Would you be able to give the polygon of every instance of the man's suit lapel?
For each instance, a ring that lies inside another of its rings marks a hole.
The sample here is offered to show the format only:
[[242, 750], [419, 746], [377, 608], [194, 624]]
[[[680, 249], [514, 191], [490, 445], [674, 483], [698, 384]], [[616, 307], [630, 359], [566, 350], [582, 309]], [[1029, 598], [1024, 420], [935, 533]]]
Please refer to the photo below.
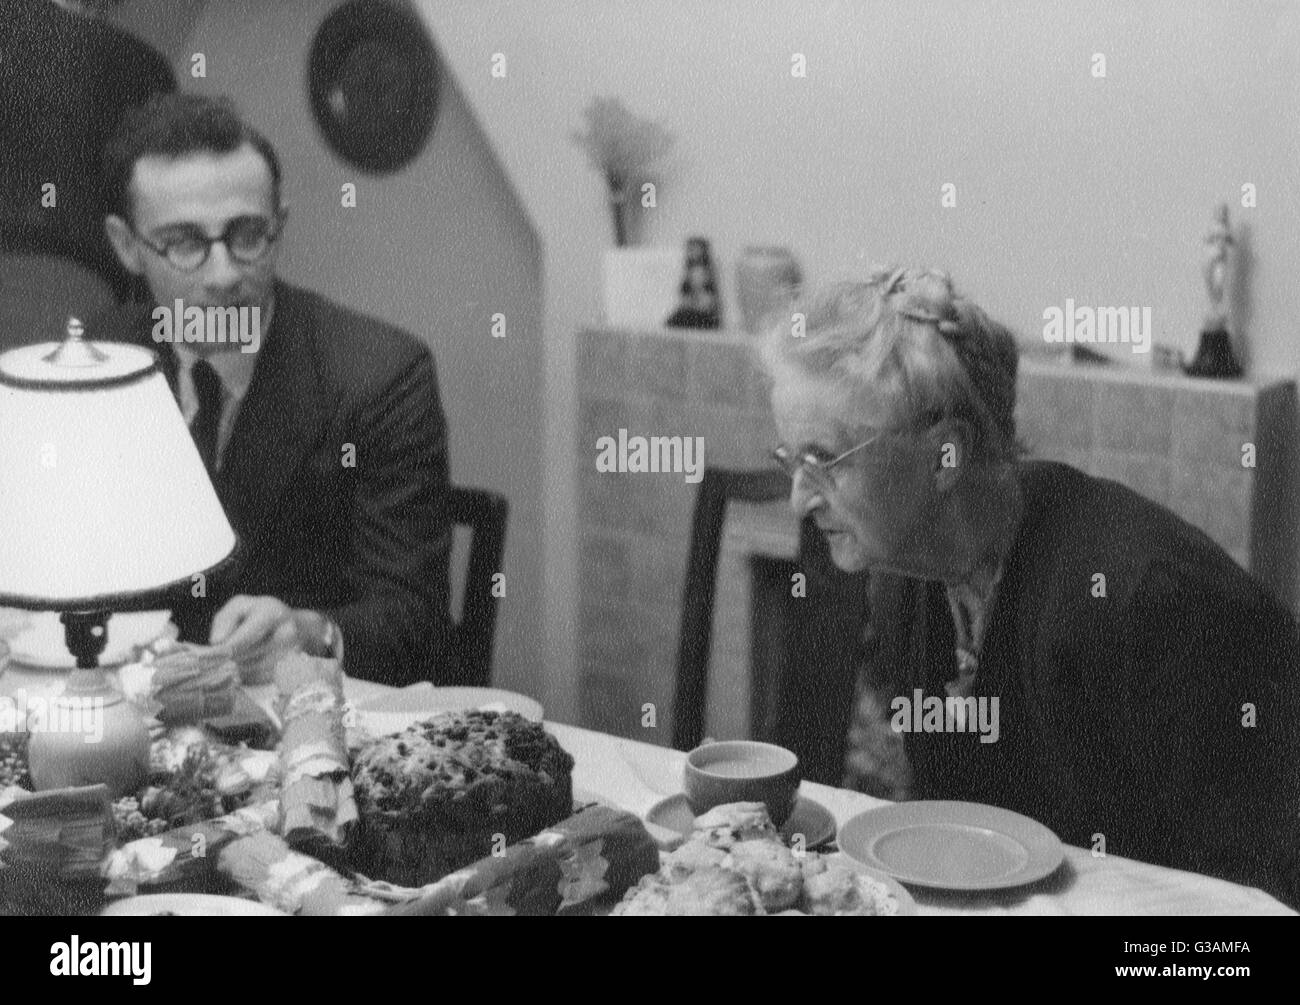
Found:
[[321, 411], [316, 364], [309, 339], [310, 325], [297, 294], [281, 285], [278, 289], [272, 329], [262, 343], [251, 384], [242, 403], [216, 480], [219, 496], [233, 525], [245, 542], [256, 542], [316, 439], [320, 429]]

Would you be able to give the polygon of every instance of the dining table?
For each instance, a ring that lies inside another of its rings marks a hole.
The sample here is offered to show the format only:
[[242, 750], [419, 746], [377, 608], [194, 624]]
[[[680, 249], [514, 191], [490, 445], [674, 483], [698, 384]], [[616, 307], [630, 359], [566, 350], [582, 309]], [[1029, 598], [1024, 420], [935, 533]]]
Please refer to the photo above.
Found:
[[[1065, 845], [1063, 864], [1045, 879], [1013, 888], [975, 891], [951, 891], [908, 885], [919, 915], [1099, 915], [1158, 916], [1292, 915], [1296, 913], [1263, 891], [1212, 877]], [[645, 818], [658, 803], [681, 792], [686, 753], [664, 745], [611, 735], [547, 719], [544, 725], [575, 760], [572, 779], [574, 792]], [[891, 803], [865, 794], [804, 780], [799, 794], [828, 811], [837, 826], [860, 814]], [[345, 678], [344, 693], [349, 704], [361, 710], [374, 700], [389, 705], [398, 691], [430, 690], [428, 682], [401, 689], [361, 679]], [[14, 665], [7, 666], [0, 691], [55, 692], [62, 677], [45, 672], [27, 672]], [[266, 684], [244, 687], [249, 697], [275, 720], [275, 685]]]
[[[1116, 915], [1139, 916], [1288, 915], [1296, 913], [1263, 891], [1212, 877], [1065, 845], [1063, 863], [1051, 876], [1027, 885], [992, 891], [958, 892], [908, 886], [919, 915]], [[546, 720], [544, 725], [575, 760], [572, 778], [574, 790], [643, 817], [657, 804], [681, 791], [686, 753], [662, 745], [606, 734], [577, 726]], [[839, 825], [866, 811], [889, 805], [888, 801], [857, 792], [804, 781], [799, 794], [825, 807]], [[349, 677], [345, 682], [345, 698], [357, 708], [400, 689]], [[250, 695], [265, 709], [271, 708], [272, 687], [249, 688]]]

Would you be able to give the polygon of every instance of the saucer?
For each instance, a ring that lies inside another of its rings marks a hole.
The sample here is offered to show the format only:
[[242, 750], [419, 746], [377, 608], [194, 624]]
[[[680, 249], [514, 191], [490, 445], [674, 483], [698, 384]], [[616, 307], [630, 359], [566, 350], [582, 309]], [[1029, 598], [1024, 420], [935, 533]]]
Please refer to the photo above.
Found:
[[[803, 847], [811, 849], [830, 840], [836, 835], [837, 825], [834, 816], [822, 805], [803, 795], [799, 795], [792, 813], [779, 831], [783, 839], [790, 843], [796, 834], [803, 835]], [[685, 836], [691, 833], [695, 818], [683, 792], [659, 801], [648, 811], [645, 818], [648, 823], [673, 835]]]

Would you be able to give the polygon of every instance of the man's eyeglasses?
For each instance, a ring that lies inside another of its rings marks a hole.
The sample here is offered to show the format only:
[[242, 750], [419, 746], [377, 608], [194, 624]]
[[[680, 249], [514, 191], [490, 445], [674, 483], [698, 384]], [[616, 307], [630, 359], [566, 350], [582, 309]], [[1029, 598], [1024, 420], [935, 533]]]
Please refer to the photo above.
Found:
[[196, 270], [204, 265], [208, 259], [213, 245], [220, 243], [224, 244], [230, 257], [239, 264], [252, 265], [263, 259], [278, 239], [283, 228], [284, 214], [278, 212], [274, 218], [259, 216], [241, 216], [230, 220], [218, 237], [210, 238], [195, 226], [186, 226], [157, 245], [148, 240], [131, 223], [127, 224], [142, 244], [165, 259], [178, 270], [188, 272]]
[[845, 460], [886, 435], [886, 431], [881, 431], [869, 438], [835, 457], [825, 460], [810, 451], [798, 456], [783, 445], [777, 446], [770, 452], [774, 462], [780, 466], [793, 481], [802, 470], [819, 487], [834, 487], [833, 470]]

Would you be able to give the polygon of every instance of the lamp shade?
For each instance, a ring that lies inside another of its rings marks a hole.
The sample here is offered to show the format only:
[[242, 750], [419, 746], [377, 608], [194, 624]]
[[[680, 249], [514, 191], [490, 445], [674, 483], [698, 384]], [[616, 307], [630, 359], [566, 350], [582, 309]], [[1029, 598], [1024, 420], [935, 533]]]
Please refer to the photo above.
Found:
[[75, 335], [66, 342], [28, 346], [0, 354], [0, 604], [33, 609], [137, 609], [151, 604], [226, 560], [236, 547], [235, 537], [155, 355], [142, 347], [113, 343], [84, 343]]

